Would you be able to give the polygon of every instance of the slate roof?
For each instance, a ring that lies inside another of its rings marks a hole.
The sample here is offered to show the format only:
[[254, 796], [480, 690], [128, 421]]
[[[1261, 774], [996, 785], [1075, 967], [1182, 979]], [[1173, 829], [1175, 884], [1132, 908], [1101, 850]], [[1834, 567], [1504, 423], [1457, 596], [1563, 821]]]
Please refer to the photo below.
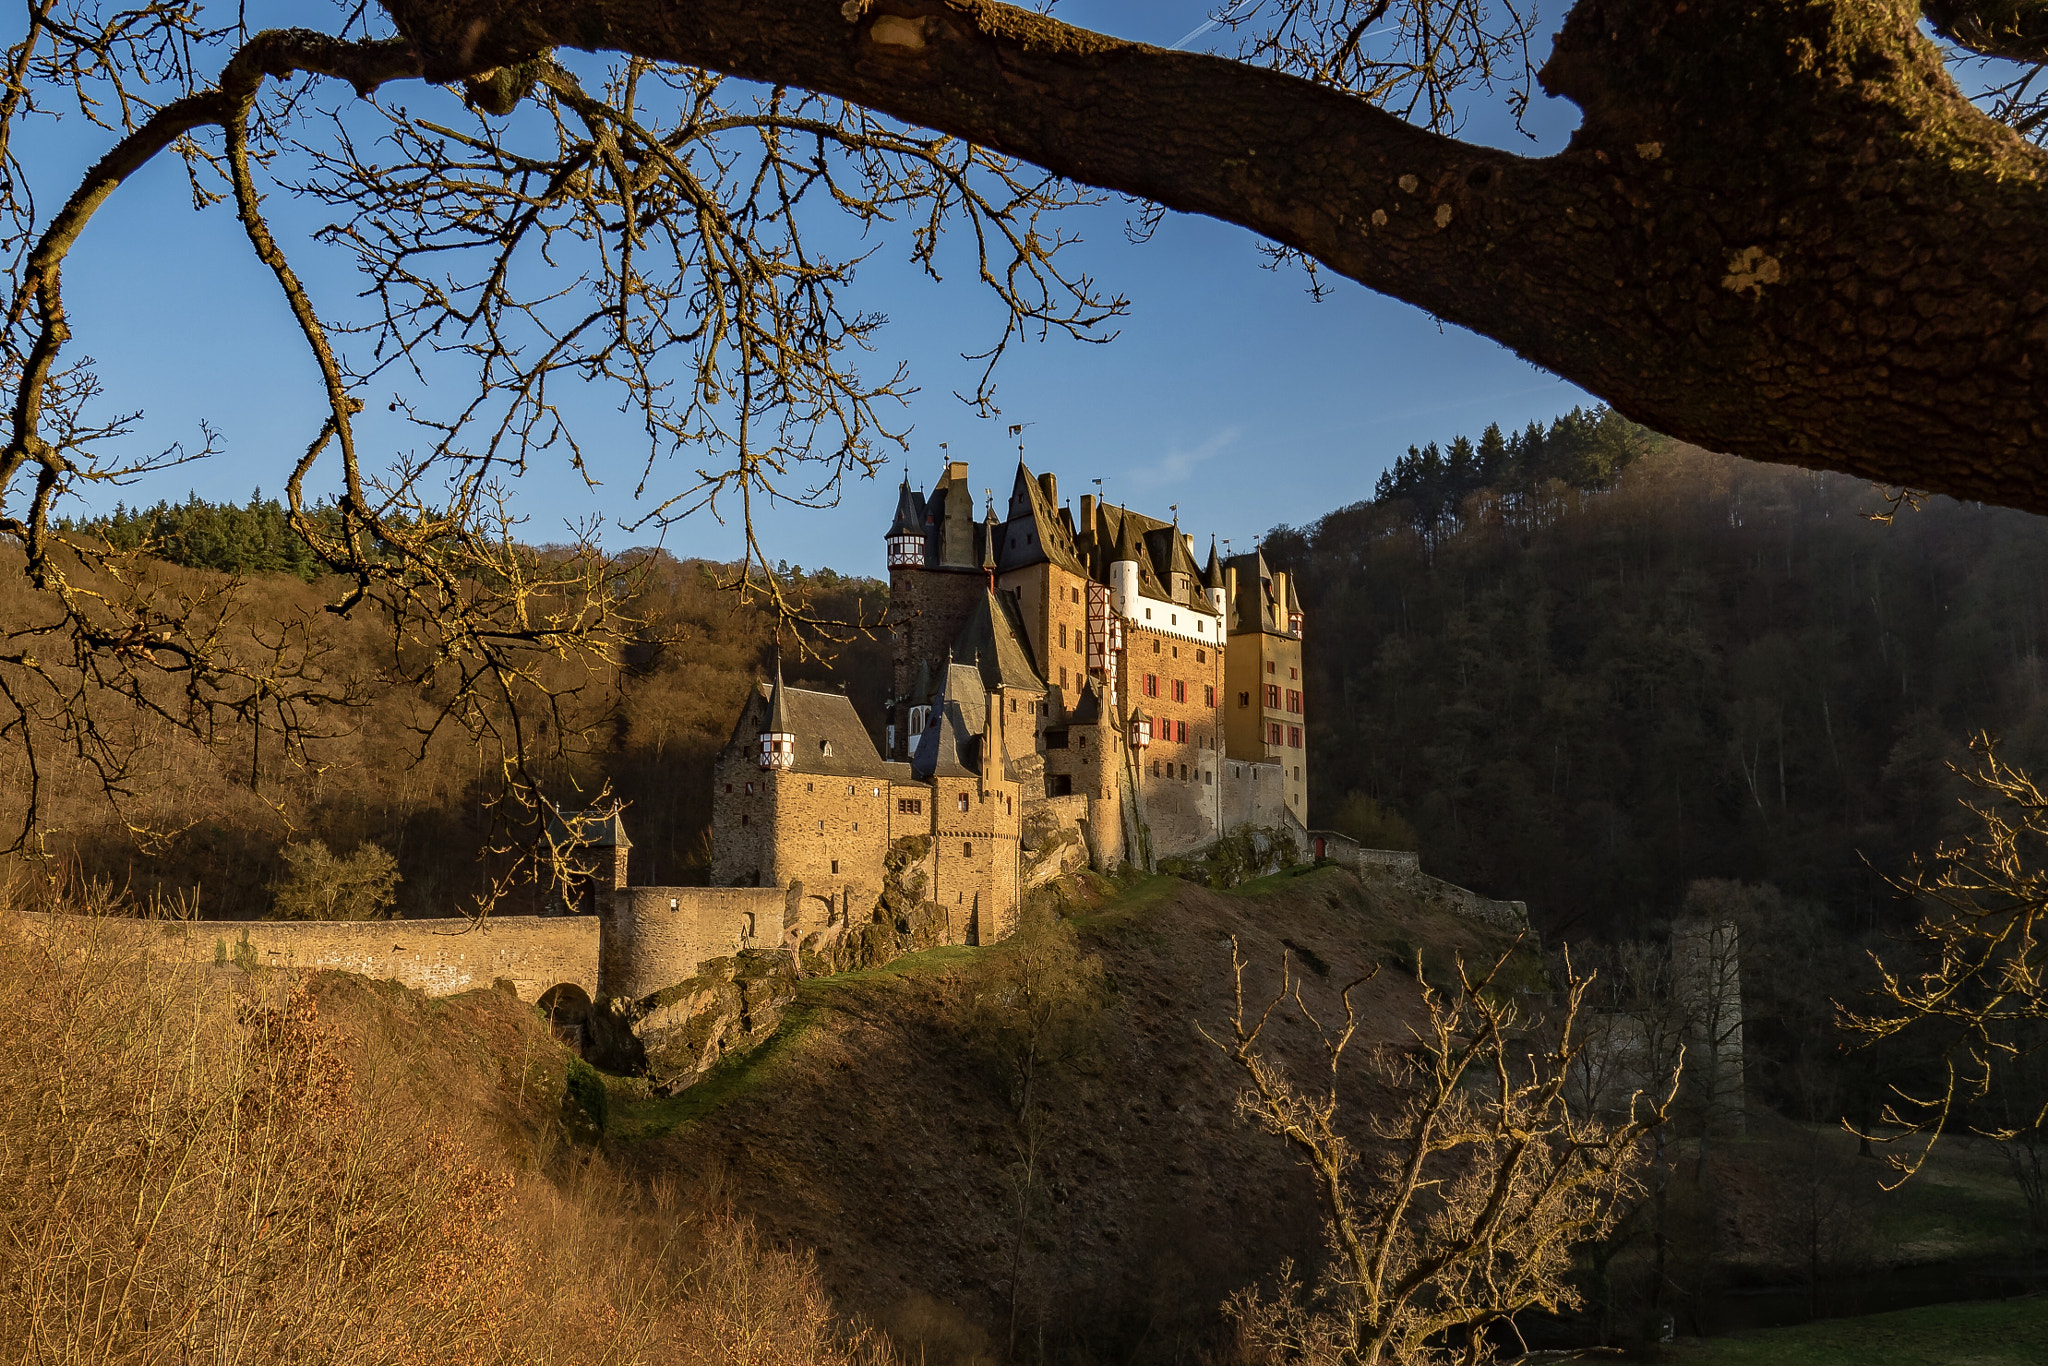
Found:
[[952, 650], [954, 660], [978, 666], [985, 688], [1007, 688], [1044, 693], [1047, 688], [1032, 660], [1026, 633], [1014, 610], [1014, 603], [1008, 594], [987, 590], [955, 640]]
[[987, 695], [978, 669], [971, 665], [952, 663], [947, 668], [938, 698], [934, 701], [926, 729], [919, 738], [911, 763], [912, 774], [919, 779], [972, 776], [982, 772], [982, 736], [986, 718]]
[[1008, 506], [1008, 520], [1000, 534], [998, 567], [1006, 570], [1046, 560], [1085, 578], [1089, 572], [1082, 562], [1071, 524], [1046, 496], [1042, 485], [1020, 459]]
[[921, 535], [925, 533], [925, 501], [922, 495], [913, 491], [906, 475], [900, 487], [897, 509], [887, 535], [891, 537], [904, 534]]
[[847, 695], [758, 682], [748, 705], [744, 708], [732, 742], [752, 750], [766, 725], [774, 697], [781, 697], [784, 720], [780, 724], [795, 737], [793, 770], [800, 773], [842, 776], [883, 777], [887, 768]]
[[1285, 606], [1276, 601], [1272, 573], [1258, 550], [1248, 554], [1231, 557], [1230, 565], [1236, 571], [1237, 589], [1233, 602], [1235, 616], [1230, 625], [1230, 633], [1255, 632], [1287, 633]]

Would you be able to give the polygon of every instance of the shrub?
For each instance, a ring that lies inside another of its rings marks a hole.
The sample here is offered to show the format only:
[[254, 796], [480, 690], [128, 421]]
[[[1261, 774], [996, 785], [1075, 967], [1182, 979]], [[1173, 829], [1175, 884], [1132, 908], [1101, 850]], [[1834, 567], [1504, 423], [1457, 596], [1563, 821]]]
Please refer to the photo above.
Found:
[[281, 919], [333, 921], [365, 921], [387, 918], [401, 878], [394, 858], [380, 846], [366, 841], [349, 857], [335, 856], [322, 841], [316, 839], [284, 846], [280, 852], [286, 871], [273, 886], [273, 917]]

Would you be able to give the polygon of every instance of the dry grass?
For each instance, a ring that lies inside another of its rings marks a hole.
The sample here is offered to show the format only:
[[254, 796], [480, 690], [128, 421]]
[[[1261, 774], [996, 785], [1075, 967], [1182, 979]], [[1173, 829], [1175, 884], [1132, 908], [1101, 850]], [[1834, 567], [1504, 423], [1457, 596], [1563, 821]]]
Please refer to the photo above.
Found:
[[[876, 1338], [845, 1326], [824, 1294], [808, 1253], [778, 1249], [708, 1201], [632, 1184], [543, 1127], [508, 1145], [503, 1128], [464, 1113], [477, 1079], [424, 1076], [372, 1011], [323, 1010], [302, 984], [167, 968], [137, 951], [137, 922], [79, 915], [32, 934], [12, 909], [0, 909], [0, 976], [13, 1008], [0, 1018], [0, 1359], [29, 1363], [379, 1363], [460, 1366], [502, 1362], [819, 1364], [858, 1366], [887, 1360]], [[539, 1069], [514, 1062], [513, 1079], [524, 1093]]]

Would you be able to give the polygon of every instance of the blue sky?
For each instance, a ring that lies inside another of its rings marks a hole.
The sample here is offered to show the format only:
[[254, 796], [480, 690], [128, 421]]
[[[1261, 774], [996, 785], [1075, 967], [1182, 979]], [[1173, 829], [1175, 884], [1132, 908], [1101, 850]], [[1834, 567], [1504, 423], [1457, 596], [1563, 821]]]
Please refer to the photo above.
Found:
[[[926, 487], [944, 457], [971, 459], [975, 485], [1006, 493], [1017, 452], [1007, 426], [1022, 422], [1027, 462], [1059, 475], [1063, 497], [1076, 497], [1101, 477], [1106, 495], [1158, 514], [1177, 502], [1183, 526], [1245, 545], [1276, 522], [1300, 522], [1369, 494], [1377, 474], [1410, 444], [1556, 415], [1589, 397], [1489, 341], [1339, 279], [1321, 304], [1310, 300], [1299, 272], [1266, 270], [1250, 233], [1208, 220], [1170, 216], [1150, 242], [1133, 246], [1122, 233], [1129, 208], [1120, 202], [1076, 214], [1066, 227], [1084, 237], [1074, 259], [1132, 305], [1115, 341], [1101, 346], [1056, 340], [1015, 348], [997, 373], [1001, 418], [982, 419], [953, 396], [971, 387], [978, 367], [959, 358], [990, 343], [999, 325], [976, 288], [958, 277], [936, 286], [908, 267], [903, 243], [889, 241], [861, 273], [861, 301], [889, 315], [872, 368], [903, 359], [920, 389], [910, 408], [912, 481]], [[130, 503], [200, 494], [241, 500], [257, 485], [274, 492], [309, 434], [319, 389], [272, 281], [254, 261], [227, 206], [194, 212], [182, 172], [166, 164], [127, 184], [96, 220], [66, 269], [77, 353], [96, 357], [116, 406], [144, 411], [143, 444], [191, 443], [202, 419], [222, 434], [224, 453], [118, 492]], [[879, 574], [882, 533], [894, 505], [898, 463], [827, 511], [777, 510], [763, 520], [769, 554], [806, 566]], [[569, 522], [627, 523], [646, 507], [632, 498], [639, 466], [630, 456], [598, 469], [607, 482], [593, 491], [560, 467], [534, 469], [516, 492], [528, 540], [561, 539]], [[1062, 4], [1061, 18], [1145, 41], [1172, 43], [1201, 23], [1207, 11], [1199, 0]], [[1515, 132], [1499, 102], [1479, 105], [1462, 135], [1535, 154], [1563, 146], [1576, 111], [1539, 96], [1529, 122], [1540, 141]], [[43, 167], [72, 172], [108, 141], [73, 118], [44, 142]], [[737, 553], [736, 531], [696, 517], [669, 532], [670, 550], [721, 557]], [[325, 307], [346, 308], [357, 285], [351, 275], [306, 252], [308, 282]], [[281, 228], [314, 226], [322, 215], [272, 199]], [[392, 426], [372, 425], [365, 437], [389, 450], [408, 437]], [[651, 498], [688, 474], [656, 472]], [[279, 23], [289, 16], [251, 7], [252, 23]], [[614, 546], [645, 540], [610, 530]], [[368, 393], [373, 416], [389, 394]]]

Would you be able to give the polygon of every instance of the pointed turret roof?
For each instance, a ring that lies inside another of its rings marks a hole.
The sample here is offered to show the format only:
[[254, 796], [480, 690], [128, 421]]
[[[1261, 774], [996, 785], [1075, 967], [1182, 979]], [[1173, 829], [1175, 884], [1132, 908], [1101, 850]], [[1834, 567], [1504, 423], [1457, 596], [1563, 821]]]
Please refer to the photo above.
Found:
[[1012, 610], [1006, 594], [987, 590], [953, 644], [954, 657], [978, 666], [985, 686], [1044, 692], [1046, 687], [1032, 661], [1025, 632]]
[[1215, 539], [1212, 535], [1212, 542], [1209, 556], [1202, 578], [1204, 586], [1209, 589], [1220, 589], [1225, 587], [1224, 571], [1217, 549]]
[[999, 538], [998, 525], [991, 498], [988, 505], [983, 530], [983, 551], [981, 566], [985, 571], [993, 571], [997, 566], [997, 545]]
[[1125, 562], [1143, 563], [1143, 556], [1140, 547], [1134, 518], [1127, 514], [1119, 518], [1119, 528], [1112, 563]]
[[924, 733], [919, 737], [911, 762], [912, 774], [923, 781], [936, 776], [969, 776], [979, 771], [986, 757], [982, 753], [982, 728], [986, 721], [988, 699], [979, 674], [971, 665], [948, 663]]
[[784, 686], [780, 657], [778, 651], [774, 680], [763, 734], [794, 734], [794, 729], [790, 717]]
[[887, 535], [891, 537], [902, 535], [925, 535], [925, 515], [922, 498], [913, 492], [906, 474], [900, 486], [897, 509]]

